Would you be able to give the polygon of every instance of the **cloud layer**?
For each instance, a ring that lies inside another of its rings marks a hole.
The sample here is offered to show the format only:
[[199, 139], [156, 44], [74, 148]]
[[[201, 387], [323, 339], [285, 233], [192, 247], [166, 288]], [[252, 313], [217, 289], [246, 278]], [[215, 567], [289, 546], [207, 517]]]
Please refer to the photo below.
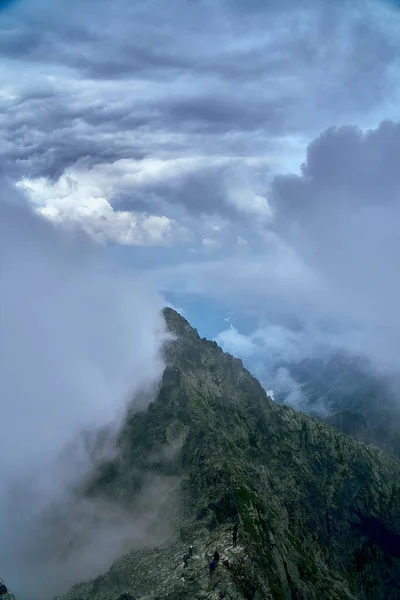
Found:
[[[182, 240], [181, 226], [191, 233], [192, 244], [199, 246], [204, 235], [195, 224], [198, 215], [219, 215], [223, 220], [251, 215], [258, 219], [258, 198], [264, 195], [271, 174], [283, 166], [297, 164], [308, 140], [322, 129], [338, 122], [376, 123], [384, 114], [394, 115], [398, 96], [399, 14], [396, 7], [385, 1], [343, 2], [334, 6], [321, 0], [286, 1], [281, 3], [206, 1], [188, 3], [180, 0], [164, 3], [159, 0], [137, 1], [97, 2], [95, 12], [91, 0], [74, 0], [66, 7], [60, 2], [37, 0], [31, 3], [13, 2], [3, 12], [0, 27], [4, 87], [0, 98], [1, 160], [8, 173], [17, 178], [56, 180], [65, 175], [80, 188], [86, 173], [97, 165], [96, 181], [106, 169], [114, 185], [102, 185], [83, 217], [80, 210], [76, 218], [87, 230], [104, 228], [103, 238], [120, 243], [158, 245]], [[146, 220], [150, 215], [168, 219], [167, 232], [157, 237], [130, 233], [139, 221], [147, 231]], [[246, 210], [235, 201], [233, 192], [237, 168], [254, 191], [245, 201]], [[68, 194], [62, 198], [79, 207], [83, 200]], [[51, 199], [45, 201], [49, 218], [55, 213]], [[143, 181], [126, 178], [131, 173], [144, 174]], [[186, 216], [174, 232], [173, 221], [182, 219], [182, 209]], [[69, 219], [58, 206], [57, 217]], [[149, 162], [159, 167], [149, 171]], [[123, 200], [123, 216], [118, 208]]]
[[230, 247], [232, 254], [198, 262], [194, 270], [190, 262], [160, 270], [161, 285], [165, 288], [209, 295], [224, 302], [237, 313], [243, 310], [258, 315], [259, 330], [254, 333], [249, 342], [263, 334], [274, 352], [274, 335], [271, 339], [271, 326], [286, 327], [289, 342], [293, 334], [304, 342], [304, 353], [310, 353], [313, 338], [315, 347], [323, 343], [366, 354], [382, 365], [398, 371], [400, 322], [398, 311], [400, 296], [397, 273], [400, 244], [397, 225], [400, 216], [398, 160], [400, 139], [400, 125], [391, 121], [384, 121], [376, 128], [364, 132], [354, 125], [327, 129], [309, 144], [301, 173], [275, 176], [267, 193], [271, 215], [261, 232], [245, 247]]
[[328, 314], [370, 331], [377, 354], [381, 351], [386, 353], [386, 359], [397, 362], [400, 321], [398, 311], [400, 296], [397, 273], [400, 244], [397, 225], [400, 216], [398, 159], [400, 144], [400, 125], [387, 120], [377, 128], [364, 133], [355, 127], [332, 128], [326, 131], [309, 145], [307, 157], [300, 176], [284, 176], [275, 179], [271, 195], [276, 217], [276, 228], [305, 263], [316, 273], [323, 292], [318, 299], [325, 305]]
[[[3, 183], [0, 204], [0, 373], [2, 404], [2, 433], [0, 443], [0, 525], [3, 541], [0, 552], [2, 575], [22, 598], [48, 595], [57, 591], [54, 587], [74, 582], [78, 573], [95, 575], [118, 555], [123, 537], [128, 535], [126, 516], [103, 506], [74, 503], [72, 490], [91, 469], [93, 459], [99, 460], [113, 449], [112, 441], [127, 407], [142, 389], [153, 395], [163, 369], [160, 348], [164, 335], [164, 325], [160, 313], [161, 301], [155, 292], [144, 287], [140, 279], [114, 268], [84, 235], [59, 230], [34, 213], [14, 188]], [[60, 501], [65, 510], [61, 522], [80, 517], [81, 535], [92, 518], [99, 518], [96, 533], [99, 545], [89, 536], [85, 547], [65, 560], [58, 560], [58, 555], [74, 533], [72, 526], [58, 547], [45, 546], [52, 531], [43, 519]], [[106, 426], [109, 432], [104, 443], [93, 456], [89, 437]], [[128, 531], [132, 542], [143, 541], [143, 528], [136, 523]]]

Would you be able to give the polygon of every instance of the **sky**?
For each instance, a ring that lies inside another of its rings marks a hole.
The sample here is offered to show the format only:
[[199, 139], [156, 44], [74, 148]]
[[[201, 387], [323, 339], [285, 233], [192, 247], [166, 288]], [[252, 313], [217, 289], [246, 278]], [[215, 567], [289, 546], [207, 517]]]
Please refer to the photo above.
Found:
[[[170, 303], [172, 297], [206, 335], [218, 335], [232, 312], [239, 328], [256, 314], [255, 330], [264, 320], [287, 325], [294, 320], [313, 328], [332, 319], [359, 327], [358, 319], [379, 333], [392, 324], [397, 304], [396, 273], [397, 149], [400, 142], [398, 119], [400, 28], [400, 12], [396, 3], [381, 0], [326, 2], [320, 0], [284, 1], [198, 0], [94, 2], [90, 0], [54, 1], [42, 0], [5, 2], [0, 17], [0, 35], [2, 91], [0, 95], [1, 169], [28, 198], [35, 211], [60, 226], [73, 226], [86, 232], [124, 267], [144, 272]], [[211, 327], [207, 315], [221, 309], [225, 316]]]
[[[96, 428], [116, 421], [137, 389], [156, 385], [162, 371], [159, 354], [164, 333], [158, 310], [167, 303], [179, 310], [205, 336], [215, 339], [258, 374], [281, 357], [292, 360], [317, 354], [324, 348], [342, 348], [365, 355], [382, 367], [399, 372], [400, 349], [399, 284], [400, 160], [400, 5], [390, 0], [141, 0], [11, 0], [0, 2], [0, 338], [2, 410], [10, 426], [0, 443], [13, 458], [1, 466], [3, 482], [7, 473], [46, 472], [49, 454], [54, 456], [89, 425], [94, 414]], [[39, 508], [46, 506], [48, 490], [45, 481], [37, 494]], [[4, 524], [9, 517], [2, 496]], [[42, 426], [49, 414], [51, 428]]]

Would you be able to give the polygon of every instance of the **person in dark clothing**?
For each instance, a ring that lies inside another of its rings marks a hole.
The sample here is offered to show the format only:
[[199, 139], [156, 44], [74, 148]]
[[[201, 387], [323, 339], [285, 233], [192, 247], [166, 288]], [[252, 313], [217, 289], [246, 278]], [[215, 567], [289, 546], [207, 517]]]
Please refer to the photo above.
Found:
[[212, 576], [215, 571], [217, 566], [217, 562], [214, 560], [213, 560], [209, 563], [210, 571], [210, 576]]
[[183, 558], [184, 568], [187, 568], [188, 567], [188, 563], [189, 557], [190, 556], [186, 555]]
[[225, 568], [229, 569], [229, 559], [225, 559], [223, 562], [223, 564], [225, 567]]
[[220, 556], [218, 550], [215, 550], [213, 558], [216, 563], [220, 562], [219, 561]]
[[235, 547], [237, 543], [238, 526], [236, 523], [233, 527], [233, 531], [232, 535], [233, 539], [233, 546]]

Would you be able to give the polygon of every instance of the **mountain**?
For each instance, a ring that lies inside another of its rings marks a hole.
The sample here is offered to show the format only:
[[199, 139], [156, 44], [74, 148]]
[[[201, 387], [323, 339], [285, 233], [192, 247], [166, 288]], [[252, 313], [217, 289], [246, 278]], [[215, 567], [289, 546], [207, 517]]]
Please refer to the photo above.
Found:
[[[397, 600], [400, 596], [400, 464], [381, 450], [345, 436], [324, 422], [274, 403], [238, 359], [222, 352], [216, 343], [201, 338], [185, 319], [168, 307], [164, 314], [168, 327], [175, 337], [165, 348], [166, 366], [157, 398], [145, 411], [128, 416], [118, 441], [118, 457], [100, 467], [88, 484], [85, 493], [130, 507], [152, 481], [159, 492], [161, 503], [159, 525], [162, 531], [167, 520], [172, 527], [163, 531], [164, 539], [143, 550], [133, 550], [116, 561], [108, 572], [89, 582], [76, 584], [62, 600], [178, 600], [182, 599], [291, 600]], [[216, 547], [222, 556], [217, 571], [210, 576], [208, 564]], [[184, 569], [182, 559], [192, 543], [193, 555]], [[232, 547], [232, 527], [238, 523], [238, 544]], [[229, 568], [224, 568], [222, 561], [229, 558]]]
[[0, 600], [15, 600], [15, 597], [7, 587], [4, 581], [0, 577]]
[[[379, 446], [400, 460], [400, 400], [399, 396], [400, 382], [392, 376], [377, 371], [367, 359], [353, 356], [343, 352], [337, 352], [320, 358], [308, 358], [300, 361], [279, 365], [288, 371], [291, 380], [301, 392], [301, 400], [298, 405], [302, 412], [323, 418], [343, 432], [367, 443]], [[284, 403], [288, 392], [284, 389], [275, 393], [276, 402]]]

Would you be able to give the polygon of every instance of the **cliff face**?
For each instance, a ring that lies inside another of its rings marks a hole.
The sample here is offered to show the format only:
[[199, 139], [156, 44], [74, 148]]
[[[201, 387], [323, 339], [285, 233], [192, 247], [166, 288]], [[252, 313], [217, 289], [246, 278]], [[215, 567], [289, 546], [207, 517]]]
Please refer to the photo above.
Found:
[[[238, 360], [223, 352], [215, 343], [200, 338], [185, 320], [171, 309], [164, 309], [168, 329], [178, 337], [166, 347], [167, 365], [157, 399], [147, 411], [129, 417], [119, 439], [119, 457], [101, 468], [89, 486], [88, 493], [107, 497], [128, 505], [151, 479], [164, 481], [165, 517], [173, 522], [175, 535], [168, 537], [162, 546], [132, 552], [115, 563], [108, 573], [91, 582], [77, 585], [65, 596], [65, 600], [117, 600], [123, 594], [142, 600], [214, 598], [291, 600], [312, 599], [394, 600], [400, 597], [400, 464], [382, 451], [347, 437], [320, 421], [275, 404]], [[222, 556], [216, 572], [210, 577], [208, 564], [216, 547]], [[189, 546], [193, 543], [193, 555], [184, 569], [182, 560]], [[232, 526], [238, 523], [238, 544], [232, 548]], [[229, 570], [221, 564], [229, 557]], [[168, 511], [173, 504], [177, 511]]]

